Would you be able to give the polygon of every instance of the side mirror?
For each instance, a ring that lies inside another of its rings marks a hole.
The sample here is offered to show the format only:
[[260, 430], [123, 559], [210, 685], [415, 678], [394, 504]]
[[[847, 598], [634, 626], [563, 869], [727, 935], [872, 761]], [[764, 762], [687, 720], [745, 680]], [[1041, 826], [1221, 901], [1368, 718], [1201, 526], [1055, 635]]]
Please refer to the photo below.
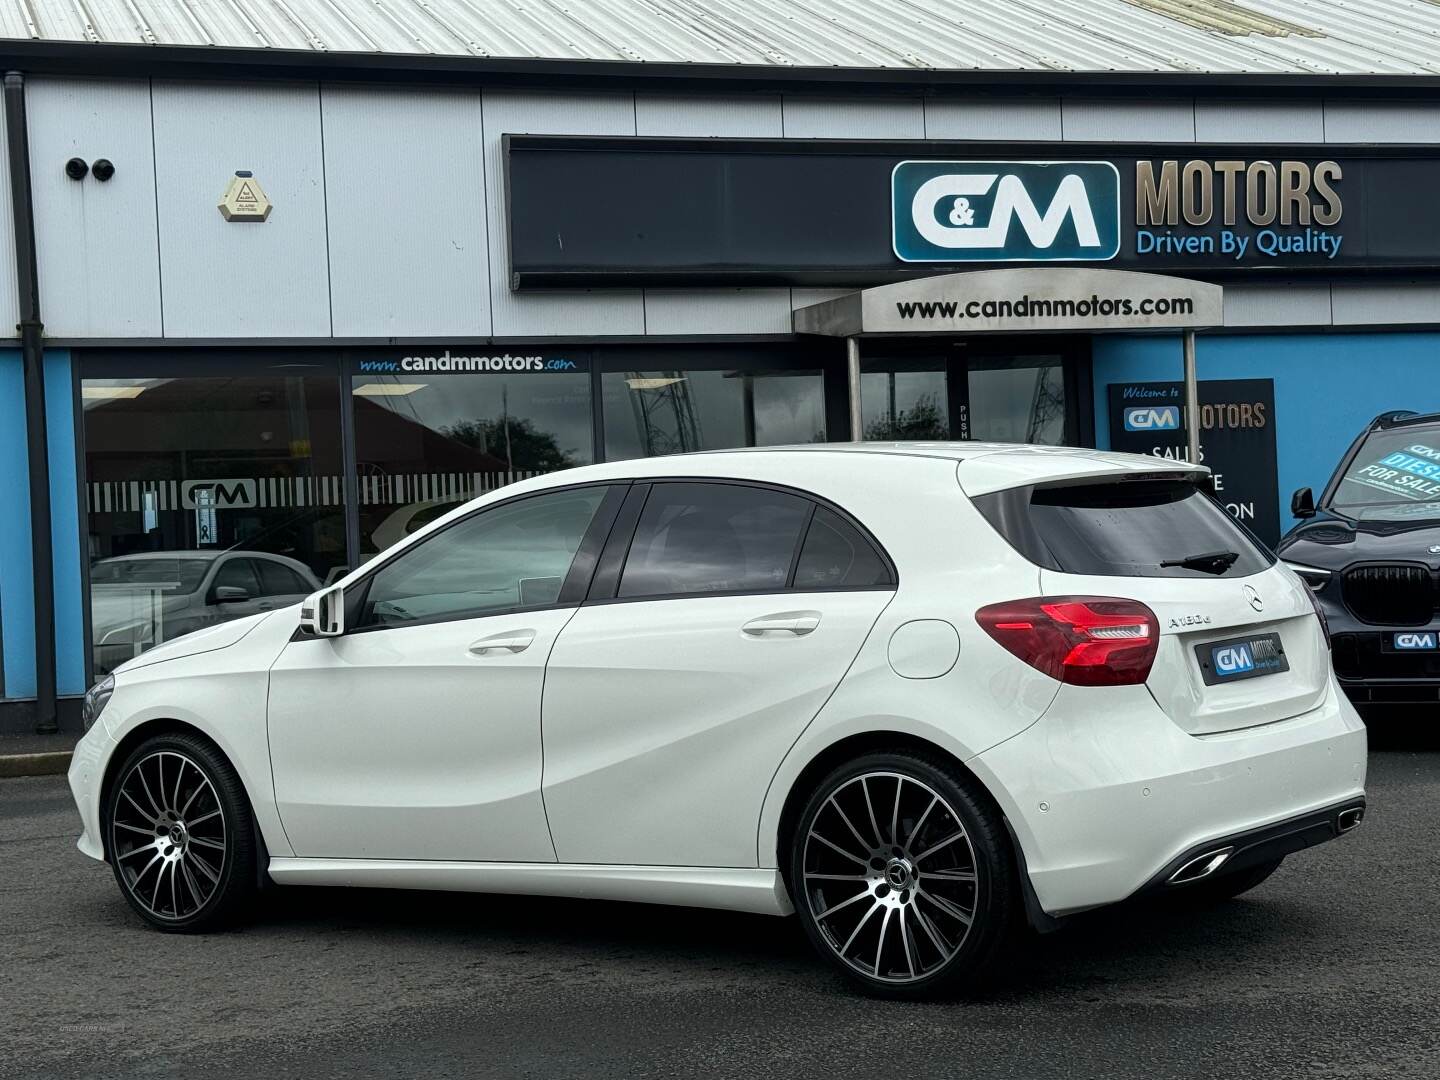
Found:
[[300, 629], [318, 637], [334, 637], [344, 634], [345, 612], [344, 590], [336, 585], [310, 595], [302, 603], [300, 614]]
[[212, 603], [221, 604], [243, 602], [252, 599], [251, 595], [246, 588], [238, 586], [226, 586], [222, 585], [214, 587], [212, 591]]
[[1308, 487], [1302, 487], [1294, 492], [1291, 501], [1291, 510], [1292, 516], [1298, 519], [1310, 518], [1316, 515], [1316, 509], [1312, 490]]

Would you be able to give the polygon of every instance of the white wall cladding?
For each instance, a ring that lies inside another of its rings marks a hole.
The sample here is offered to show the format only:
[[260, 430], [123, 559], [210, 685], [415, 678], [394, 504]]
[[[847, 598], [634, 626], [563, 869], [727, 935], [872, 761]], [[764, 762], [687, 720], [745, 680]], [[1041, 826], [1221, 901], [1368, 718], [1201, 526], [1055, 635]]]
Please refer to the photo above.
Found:
[[[606, 135], [635, 135], [635, 96], [631, 94], [578, 95], [487, 91], [484, 95], [484, 134], [486, 173], [486, 216], [488, 223], [493, 334], [497, 336], [547, 336], [638, 335], [644, 333], [643, 298], [639, 290], [584, 290], [518, 294], [509, 288], [503, 172], [502, 133]], [[583, 182], [577, 177], [577, 197], [584, 197]]]
[[1432, 144], [1440, 143], [1440, 105], [1431, 103], [1347, 102], [1326, 100], [1325, 105], [1325, 139], [1337, 143], [1409, 143]]
[[[149, 80], [60, 80], [35, 78], [26, 85], [32, 183], [37, 237], [44, 237], [37, 250], [42, 315], [48, 335], [58, 337], [160, 337], [162, 329], [150, 91]], [[64, 174], [64, 163], [73, 156], [90, 163], [105, 157], [116, 166], [113, 178], [101, 183], [91, 174], [77, 183]]]
[[321, 88], [332, 315], [335, 336], [488, 336], [491, 327], [489, 273], [485, 217], [481, 95], [472, 91], [447, 93], [390, 88], [325, 86]]
[[[791, 308], [841, 291], [796, 288], [510, 291], [508, 279], [501, 142], [503, 133], [744, 137], [925, 138], [940, 140], [1132, 140], [1183, 143], [1210, 140], [1269, 147], [1278, 142], [1440, 142], [1440, 108], [1360, 102], [994, 99], [910, 100], [801, 99], [792, 95], [690, 96], [641, 93], [555, 93], [346, 86], [206, 84], [34, 79], [27, 88], [44, 317], [51, 336], [70, 338], [477, 337], [558, 338], [787, 333]], [[1440, 288], [1396, 282], [1346, 285], [1309, 281], [1292, 285], [1236, 284], [1227, 290], [1226, 327], [1440, 324]], [[276, 206], [265, 225], [225, 223], [215, 206], [235, 169], [253, 169]], [[0, 226], [0, 336], [13, 336], [16, 306], [12, 231]], [[108, 185], [65, 178], [62, 162], [72, 155], [115, 160], [117, 175]], [[9, 207], [8, 173], [0, 167], [0, 207]]]
[[[319, 90], [315, 84], [295, 85], [264, 84], [222, 85], [156, 81], [153, 85], [155, 152], [165, 336], [190, 338], [327, 336], [331, 333]], [[275, 207], [266, 223], [225, 222], [216, 206], [235, 171], [251, 169]]]
[[1016, 141], [1051, 141], [1060, 139], [1062, 131], [1061, 104], [1060, 99], [1004, 100], [977, 97], [963, 100], [925, 100], [925, 137], [929, 139]]
[[1140, 101], [1067, 99], [1062, 102], [1062, 138], [1068, 141], [1194, 142], [1196, 137], [1194, 103], [1191, 99]]
[[637, 92], [635, 99], [636, 135], [647, 136], [731, 137], [781, 137], [784, 133], [780, 95], [763, 95], [734, 97], [686, 95], [660, 95]]
[[918, 139], [926, 137], [924, 107], [921, 100], [847, 99], [816, 99], [788, 96], [784, 100], [784, 135], [789, 138]]
[[17, 323], [19, 318], [16, 273], [15, 241], [12, 223], [13, 219], [7, 212], [11, 205], [11, 189], [7, 146], [0, 139], [0, 214], [6, 215], [0, 226], [0, 339], [18, 339]]
[[1236, 142], [1321, 143], [1325, 140], [1324, 105], [1319, 101], [1294, 101], [1248, 102], [1199, 100], [1194, 105], [1195, 141]]

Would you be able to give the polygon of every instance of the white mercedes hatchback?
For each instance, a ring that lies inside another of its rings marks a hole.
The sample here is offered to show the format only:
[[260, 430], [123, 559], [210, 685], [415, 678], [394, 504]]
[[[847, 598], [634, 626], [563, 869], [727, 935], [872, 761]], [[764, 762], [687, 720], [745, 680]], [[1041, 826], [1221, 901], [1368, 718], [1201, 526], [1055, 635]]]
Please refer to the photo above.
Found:
[[91, 691], [70, 780], [83, 821], [82, 852], [108, 862], [127, 902], [160, 929], [205, 930], [237, 917], [262, 884], [355, 885], [605, 898], [797, 915], [819, 953], [869, 990], [906, 997], [972, 985], [1002, 956], [1014, 930], [1151, 893], [1224, 899], [1260, 883], [1289, 854], [1354, 828], [1364, 813], [1365, 730], [1333, 678], [1325, 628], [1306, 587], [1209, 496], [1206, 471], [1182, 463], [1092, 451], [1003, 445], [918, 443], [832, 445], [713, 453], [584, 467], [502, 488], [435, 521], [300, 605], [204, 629], [136, 657]]

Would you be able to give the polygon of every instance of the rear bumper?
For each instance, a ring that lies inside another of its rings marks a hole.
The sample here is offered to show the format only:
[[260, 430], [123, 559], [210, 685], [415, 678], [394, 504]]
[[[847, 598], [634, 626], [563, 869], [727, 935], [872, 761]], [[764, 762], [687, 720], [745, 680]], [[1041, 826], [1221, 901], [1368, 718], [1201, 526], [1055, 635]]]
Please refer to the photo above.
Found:
[[1290, 823], [1363, 802], [1367, 744], [1364, 725], [1334, 683], [1320, 708], [1290, 719], [1230, 733], [1192, 737], [1173, 723], [1143, 687], [1091, 688], [1064, 686], [1048, 713], [1031, 728], [968, 762], [1002, 806], [1014, 832], [1039, 905], [1048, 915], [1061, 915], [1118, 902], [1141, 891], [1175, 861], [1207, 845], [1276, 827], [1284, 835]]
[[[1194, 846], [1178, 855], [1158, 871], [1135, 895], [1139, 897], [1175, 892], [1206, 878], [1244, 870], [1259, 864], [1283, 857], [1341, 836], [1357, 827], [1363, 818], [1367, 801], [1362, 797], [1270, 825], [1215, 839]], [[1209, 875], [1198, 871], [1216, 857], [1224, 858]]]

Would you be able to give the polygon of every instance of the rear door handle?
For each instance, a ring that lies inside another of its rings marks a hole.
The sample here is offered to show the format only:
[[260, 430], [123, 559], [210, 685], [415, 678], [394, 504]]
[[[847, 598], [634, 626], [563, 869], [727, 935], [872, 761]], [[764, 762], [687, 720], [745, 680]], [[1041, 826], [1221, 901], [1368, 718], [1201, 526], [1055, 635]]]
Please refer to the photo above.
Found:
[[741, 629], [745, 635], [757, 637], [788, 635], [793, 636], [803, 636], [812, 632], [818, 627], [820, 620], [820, 613], [815, 611], [792, 611], [759, 617], [744, 624]]
[[513, 654], [523, 652], [535, 640], [535, 631], [530, 629], [504, 632], [477, 640], [469, 646], [469, 651], [476, 656], [490, 656], [505, 653]]

